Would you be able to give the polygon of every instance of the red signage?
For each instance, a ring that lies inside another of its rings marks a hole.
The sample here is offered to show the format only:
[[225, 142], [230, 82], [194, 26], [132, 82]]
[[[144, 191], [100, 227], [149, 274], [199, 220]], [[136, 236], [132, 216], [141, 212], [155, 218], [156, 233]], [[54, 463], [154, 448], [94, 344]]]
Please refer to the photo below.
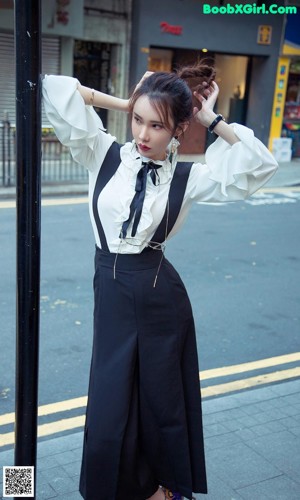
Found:
[[175, 35], [182, 35], [183, 27], [179, 25], [170, 25], [169, 23], [165, 22], [161, 22], [160, 25], [161, 31], [164, 33], [169, 33]]

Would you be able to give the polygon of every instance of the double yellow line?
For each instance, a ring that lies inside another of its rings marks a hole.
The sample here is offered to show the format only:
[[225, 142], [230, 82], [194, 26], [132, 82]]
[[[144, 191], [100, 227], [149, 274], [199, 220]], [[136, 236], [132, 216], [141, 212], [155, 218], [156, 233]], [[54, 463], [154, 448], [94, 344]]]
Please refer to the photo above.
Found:
[[[264, 384], [292, 379], [300, 376], [300, 364], [295, 367], [286, 369], [278, 369], [273, 372], [250, 377], [202, 388], [202, 397], [209, 397], [246, 389]], [[300, 352], [235, 365], [202, 371], [199, 375], [202, 381], [240, 374], [252, 371], [274, 367], [278, 368], [282, 365], [300, 362]], [[80, 416], [60, 419], [53, 422], [38, 425], [38, 437], [46, 436], [68, 430], [77, 429], [83, 427], [85, 422], [85, 415]], [[40, 406], [37, 413], [39, 417], [86, 407], [87, 401], [87, 397], [85, 396]], [[14, 444], [14, 432], [0, 433], [0, 447]], [[0, 427], [3, 426], [13, 424], [15, 419], [15, 415], [13, 411], [12, 413], [0, 415]]]

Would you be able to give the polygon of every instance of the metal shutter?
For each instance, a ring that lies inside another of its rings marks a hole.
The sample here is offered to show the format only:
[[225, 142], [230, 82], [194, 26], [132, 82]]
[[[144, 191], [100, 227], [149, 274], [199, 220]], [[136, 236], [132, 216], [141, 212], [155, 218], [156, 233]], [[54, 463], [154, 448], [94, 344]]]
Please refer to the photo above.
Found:
[[[0, 121], [4, 119], [5, 112], [8, 112], [10, 121], [13, 126], [15, 123], [15, 67], [14, 44], [14, 37], [13, 33], [8, 33], [0, 32], [0, 109]], [[55, 74], [60, 74], [60, 42], [59, 38], [50, 38], [42, 37], [42, 73]], [[42, 124], [48, 125], [48, 121], [42, 108]]]

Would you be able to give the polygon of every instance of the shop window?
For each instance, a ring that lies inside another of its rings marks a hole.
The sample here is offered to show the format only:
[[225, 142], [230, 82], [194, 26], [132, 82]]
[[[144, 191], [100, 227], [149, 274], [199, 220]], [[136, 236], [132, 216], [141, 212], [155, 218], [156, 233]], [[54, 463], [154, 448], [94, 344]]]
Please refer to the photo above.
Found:
[[232, 122], [245, 123], [246, 101], [247, 94], [246, 89], [248, 61], [249, 58], [245, 56], [236, 56], [221, 54], [216, 54], [215, 59], [215, 63], [217, 74], [216, 80], [219, 86], [220, 90], [218, 101], [218, 112], [222, 114], [229, 123]]
[[290, 65], [290, 68], [287, 87], [286, 101], [285, 106], [283, 123], [282, 136], [292, 138], [292, 155], [295, 157], [300, 157], [300, 59], [293, 59]]
[[[74, 49], [74, 77], [80, 81], [82, 85], [102, 91], [102, 92], [110, 94], [111, 86], [111, 61], [112, 45], [105, 43], [80, 40], [75, 40]], [[101, 118], [105, 127], [107, 127], [107, 110], [98, 108], [95, 109]]]

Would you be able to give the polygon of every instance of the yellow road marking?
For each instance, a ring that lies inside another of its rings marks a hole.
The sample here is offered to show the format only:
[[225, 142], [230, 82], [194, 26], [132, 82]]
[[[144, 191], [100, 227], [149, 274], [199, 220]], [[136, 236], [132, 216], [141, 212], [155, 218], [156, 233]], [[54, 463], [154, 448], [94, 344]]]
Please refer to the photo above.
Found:
[[[84, 426], [85, 420], [85, 416], [79, 416], [77, 417], [68, 418], [57, 421], [51, 423], [43, 424], [38, 426], [38, 437], [41, 437], [57, 433], [62, 431], [69, 430], [77, 428]], [[0, 447], [12, 444], [14, 444], [15, 439], [14, 432], [10, 432], [5, 434], [0, 434]]]
[[[237, 365], [232, 365], [214, 369], [205, 370], [198, 373], [202, 381], [214, 378], [231, 375], [264, 368], [286, 364], [300, 360], [300, 352], [293, 353], [259, 360], [258, 360]], [[87, 396], [80, 397], [44, 405], [40, 406], [38, 409], [38, 416], [42, 416], [87, 406], [86, 405], [87, 401]], [[14, 423], [16, 413], [12, 412], [0, 416], [0, 426]], [[284, 373], [284, 371], [276, 372], [277, 373]], [[228, 387], [228, 384], [223, 384]]]
[[[236, 381], [203, 388], [201, 392], [203, 398], [241, 390], [260, 385], [278, 381], [286, 380], [300, 376], [300, 367], [289, 369], [271, 373]], [[38, 425], [38, 437], [47, 436], [67, 430], [83, 427], [85, 422], [85, 415], [76, 417], [68, 418], [45, 424]], [[0, 447], [3, 446], [14, 444], [14, 432], [10, 432], [5, 434], [0, 434]], [[81, 400], [85, 398], [77, 398]]]
[[274, 372], [268, 374], [264, 374], [249, 378], [212, 386], [204, 388], [201, 391], [203, 397], [213, 396], [235, 391], [245, 389], [259, 385], [273, 382], [278, 381], [286, 380], [291, 378], [300, 377], [300, 367], [296, 367], [291, 369]]
[[[51, 414], [78, 408], [86, 406], [87, 400], [87, 396], [82, 396], [84, 397], [80, 397], [49, 404], [39, 406], [38, 411], [38, 416], [43, 416]], [[0, 426], [9, 424], [14, 423], [15, 419], [15, 412], [11, 412], [0, 416]]]
[[236, 365], [227, 366], [219, 368], [206, 370], [199, 373], [201, 380], [205, 380], [213, 378], [241, 373], [245, 372], [274, 366], [294, 362], [300, 360], [300, 352], [293, 353], [254, 361]]
[[[295, 362], [300, 360], [300, 352], [296, 352], [288, 354], [254, 361], [236, 365], [232, 365], [219, 368], [206, 370], [198, 373], [202, 381], [223, 376], [227, 376], [270, 367]], [[38, 416], [43, 416], [87, 406], [87, 395], [58, 402], [42, 405], [38, 409]], [[11, 424], [15, 422], [15, 412], [0, 415], [0, 426]], [[237, 382], [242, 383], [246, 380], [255, 380], [259, 378], [267, 376], [272, 374], [268, 374], [248, 379], [243, 379]], [[236, 382], [229, 382], [218, 386], [224, 385], [229, 388], [231, 384], [235, 384]], [[283, 374], [290, 371], [289, 370], [274, 372]], [[216, 384], [211, 387], [218, 387]], [[206, 388], [201, 391], [208, 389]]]
[[[42, 199], [41, 205], [44, 206], [57, 206], [62, 205], [83, 204], [88, 203], [88, 197], [84, 196], [86, 197], [58, 198], [50, 198], [46, 198]], [[16, 201], [14, 200], [6, 200], [8, 201], [4, 201], [0, 202], [0, 209], [3, 208], [15, 208], [16, 206]]]

